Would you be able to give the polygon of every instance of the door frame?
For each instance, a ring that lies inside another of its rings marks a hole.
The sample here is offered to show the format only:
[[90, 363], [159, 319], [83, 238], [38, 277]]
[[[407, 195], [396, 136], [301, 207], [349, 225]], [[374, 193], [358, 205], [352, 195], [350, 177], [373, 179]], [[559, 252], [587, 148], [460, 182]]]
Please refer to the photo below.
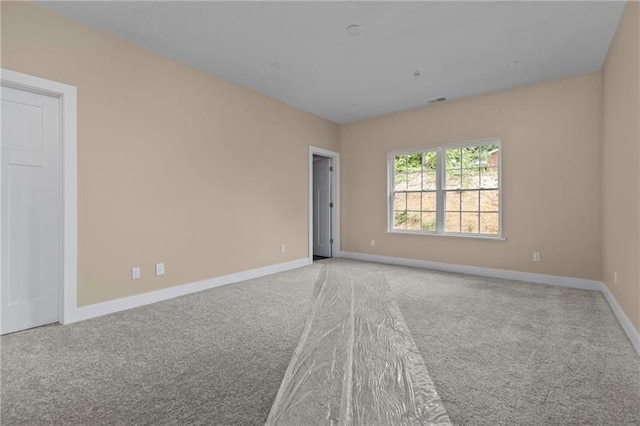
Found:
[[331, 251], [333, 257], [341, 257], [340, 218], [340, 210], [341, 206], [340, 199], [340, 153], [313, 146], [309, 146], [308, 163], [308, 195], [309, 199], [308, 210], [308, 253], [309, 263], [313, 262], [313, 156], [317, 155], [330, 158], [333, 171], [330, 175], [330, 183], [334, 206], [331, 212], [331, 233], [334, 241]]
[[[74, 322], [77, 308], [77, 163], [77, 87], [4, 68], [0, 68], [0, 86], [58, 98], [60, 102], [60, 115], [61, 179], [61, 192], [62, 220], [60, 225], [62, 238], [61, 257], [61, 277], [59, 322], [63, 324]], [[0, 196], [0, 216], [2, 211], [1, 206], [2, 201]]]

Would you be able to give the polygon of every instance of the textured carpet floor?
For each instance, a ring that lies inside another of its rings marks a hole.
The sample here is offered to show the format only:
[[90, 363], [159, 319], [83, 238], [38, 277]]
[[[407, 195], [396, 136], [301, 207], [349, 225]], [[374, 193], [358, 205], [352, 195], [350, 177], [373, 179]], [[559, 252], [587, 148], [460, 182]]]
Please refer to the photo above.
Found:
[[[312, 288], [322, 263], [350, 263], [344, 260], [328, 260], [300, 269], [219, 288], [67, 326], [52, 325], [1, 337], [1, 424], [264, 424], [302, 329], [312, 295]], [[640, 360], [600, 293], [399, 267], [369, 264], [370, 269], [384, 273], [452, 421], [456, 424], [519, 424], [540, 425], [563, 424], [640, 424]]]
[[314, 265], [303, 269], [227, 286], [66, 326], [57, 325], [34, 329], [2, 337], [2, 384], [2, 425], [26, 424], [92, 425], [109, 424], [264, 424], [291, 356], [301, 333], [319, 266]]

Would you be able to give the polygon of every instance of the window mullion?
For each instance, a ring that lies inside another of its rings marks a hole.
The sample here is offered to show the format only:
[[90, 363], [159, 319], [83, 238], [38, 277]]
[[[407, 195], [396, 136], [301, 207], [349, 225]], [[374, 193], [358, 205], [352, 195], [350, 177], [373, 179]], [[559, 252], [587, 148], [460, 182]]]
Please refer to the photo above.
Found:
[[421, 185], [419, 194], [420, 198], [420, 231], [424, 231], [423, 216], [423, 208], [422, 201], [424, 192], [424, 153], [421, 153], [421, 175], [420, 179]]
[[396, 179], [395, 160], [395, 155], [390, 154], [388, 161], [389, 162], [388, 166], [390, 171], [388, 179], [389, 179], [388, 185], [391, 190], [388, 192], [390, 193], [388, 203], [388, 222], [387, 226], [388, 231], [393, 231], [395, 227], [395, 198], [396, 190], [395, 183]]
[[444, 233], [444, 215], [445, 205], [444, 186], [446, 165], [443, 153], [445, 152], [442, 147], [437, 148], [436, 160], [436, 233]]

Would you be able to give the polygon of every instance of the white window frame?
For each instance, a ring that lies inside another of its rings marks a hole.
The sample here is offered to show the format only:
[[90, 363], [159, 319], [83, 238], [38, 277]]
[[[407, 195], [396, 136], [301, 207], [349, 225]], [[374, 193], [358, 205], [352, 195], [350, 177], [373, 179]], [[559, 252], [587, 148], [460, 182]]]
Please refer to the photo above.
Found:
[[[483, 139], [437, 145], [397, 150], [389, 153], [387, 163], [388, 169], [387, 178], [387, 232], [390, 233], [469, 238], [506, 241], [503, 235], [503, 188], [502, 179], [503, 173], [502, 164], [503, 152], [501, 140], [497, 138], [487, 138]], [[444, 152], [451, 149], [489, 145], [495, 144], [499, 145], [498, 169], [499, 213], [499, 234], [490, 234], [455, 232], [448, 232], [444, 230], [445, 210], [445, 191], [444, 184], [446, 177], [446, 169], [444, 161]], [[436, 231], [400, 229], [394, 229], [394, 223], [395, 158], [399, 155], [422, 154], [429, 151], [437, 152], [436, 179]]]

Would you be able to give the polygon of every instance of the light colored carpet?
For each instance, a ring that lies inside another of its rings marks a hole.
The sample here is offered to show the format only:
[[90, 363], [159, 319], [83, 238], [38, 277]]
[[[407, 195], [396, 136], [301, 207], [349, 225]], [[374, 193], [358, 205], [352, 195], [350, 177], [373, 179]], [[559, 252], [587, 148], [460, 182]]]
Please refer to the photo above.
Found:
[[[316, 265], [224, 287], [67, 326], [49, 326], [1, 337], [1, 424], [264, 424], [300, 335], [320, 266]], [[370, 269], [385, 275], [450, 418], [456, 424], [526, 424], [533, 425], [574, 424], [640, 424], [640, 360], [600, 293], [368, 263]], [[356, 264], [350, 261], [336, 259], [321, 262]]]
[[36, 425], [41, 424], [76, 425], [263, 424], [267, 416], [301, 332], [319, 267], [315, 266], [223, 287], [66, 326], [47, 326], [1, 337], [2, 425]]

